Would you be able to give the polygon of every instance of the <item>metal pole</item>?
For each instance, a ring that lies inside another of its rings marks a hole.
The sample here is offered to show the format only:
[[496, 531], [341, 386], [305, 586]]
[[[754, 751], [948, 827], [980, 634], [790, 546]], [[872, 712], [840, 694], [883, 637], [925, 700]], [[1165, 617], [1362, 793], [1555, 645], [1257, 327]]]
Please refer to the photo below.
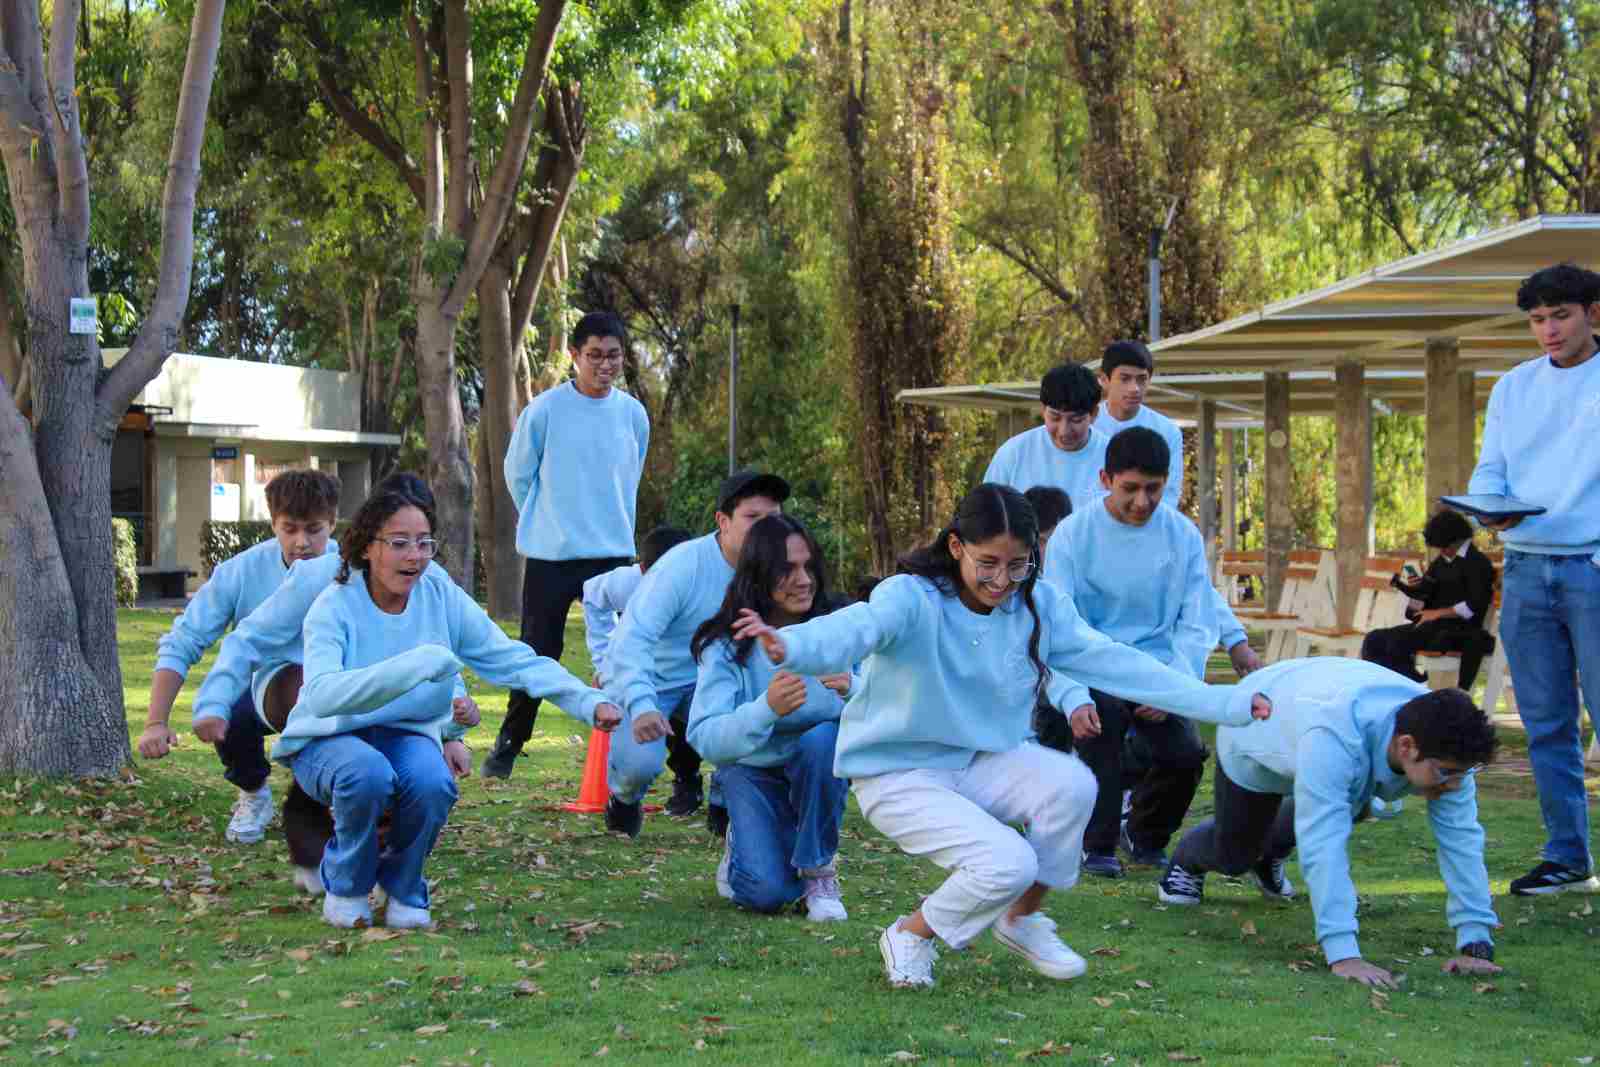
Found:
[[1161, 262], [1159, 256], [1163, 230], [1159, 228], [1153, 228], [1150, 235], [1148, 263], [1148, 301], [1149, 305], [1148, 326], [1149, 339], [1153, 343], [1161, 340]]
[[736, 458], [737, 452], [737, 396], [738, 374], [738, 336], [740, 305], [735, 303], [730, 306], [731, 325], [730, 344], [728, 445], [728, 472], [731, 476], [737, 468]]

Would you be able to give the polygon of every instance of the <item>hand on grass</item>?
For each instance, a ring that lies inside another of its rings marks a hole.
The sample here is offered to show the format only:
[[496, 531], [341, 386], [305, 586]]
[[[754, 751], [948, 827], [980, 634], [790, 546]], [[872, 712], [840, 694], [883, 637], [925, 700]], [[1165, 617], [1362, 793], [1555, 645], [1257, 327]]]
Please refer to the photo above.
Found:
[[227, 720], [219, 717], [207, 717], [194, 722], [193, 727], [195, 735], [202, 741], [209, 744], [221, 743], [226, 736], [228, 725]]
[[443, 753], [446, 763], [454, 777], [459, 778], [470, 776], [472, 769], [471, 755], [465, 744], [458, 740], [446, 741], [443, 747]]
[[1358, 957], [1351, 957], [1333, 963], [1330, 968], [1335, 975], [1367, 986], [1394, 989], [1399, 988], [1399, 983], [1391, 973]]
[[804, 679], [790, 671], [778, 671], [772, 678], [767, 688], [766, 701], [770, 709], [779, 717], [784, 717], [796, 710], [804, 704], [806, 696]]
[[[644, 744], [673, 735], [674, 732], [668, 720], [660, 712], [650, 711], [635, 718], [632, 728], [635, 743]], [[599, 711], [596, 715], [598, 724]]]
[[149, 723], [141, 734], [137, 744], [138, 751], [143, 758], [154, 760], [165, 757], [177, 743], [177, 736], [167, 723]]
[[597, 706], [594, 713], [595, 728], [606, 733], [612, 732], [621, 724], [623, 717], [621, 710], [614, 704], [605, 701]]
[[1503, 968], [1491, 961], [1468, 956], [1463, 955], [1449, 958], [1442, 966], [1442, 973], [1449, 974], [1484, 975], [1495, 975], [1503, 972]]
[[1093, 739], [1100, 735], [1102, 727], [1095, 705], [1091, 702], [1081, 705], [1070, 713], [1069, 720], [1074, 740], [1081, 741]]
[[470, 696], [456, 697], [452, 703], [452, 719], [454, 723], [470, 727], [478, 725], [480, 721], [480, 710]]
[[776, 630], [769, 625], [755, 612], [749, 609], [741, 609], [732, 627], [732, 635], [735, 640], [753, 638], [759, 641], [772, 663], [781, 663], [786, 657], [786, 646]]

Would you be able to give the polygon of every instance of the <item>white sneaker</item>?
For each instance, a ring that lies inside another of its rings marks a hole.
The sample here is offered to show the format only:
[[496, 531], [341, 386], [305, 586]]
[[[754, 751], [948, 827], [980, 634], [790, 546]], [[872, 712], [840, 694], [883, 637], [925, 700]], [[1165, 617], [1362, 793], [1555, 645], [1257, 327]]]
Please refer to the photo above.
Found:
[[264, 785], [255, 792], [241, 792], [234, 806], [231, 818], [225, 832], [226, 839], [231, 842], [251, 844], [261, 841], [274, 815], [272, 792], [269, 785]]
[[1061, 941], [1051, 920], [1035, 913], [1012, 920], [1003, 915], [992, 927], [993, 934], [1003, 946], [1023, 957], [1038, 973], [1054, 979], [1065, 980], [1079, 977], [1086, 972], [1086, 961]]
[[1369, 811], [1373, 818], [1381, 820], [1395, 819], [1403, 813], [1404, 797], [1391, 801], [1385, 801], [1375, 795], [1370, 802]]
[[845, 922], [849, 916], [842, 902], [837, 873], [830, 872], [813, 877], [803, 877], [804, 897], [806, 903], [808, 920], [812, 922]]
[[429, 909], [409, 906], [390, 898], [385, 911], [385, 926], [392, 929], [427, 929], [433, 926]]
[[879, 938], [879, 946], [890, 985], [896, 988], [931, 988], [935, 984], [932, 969], [938, 953], [932, 939], [924, 939], [899, 928], [901, 919], [897, 919], [887, 926]]
[[717, 868], [715, 878], [716, 890], [719, 896], [731, 902], [734, 898], [730, 878], [732, 839], [733, 835], [731, 829], [726, 833], [724, 852]]
[[317, 868], [294, 866], [293, 884], [300, 891], [312, 897], [320, 896], [326, 891]]
[[324, 920], [331, 925], [342, 928], [352, 928], [362, 924], [370, 926], [372, 922], [372, 912], [365, 897], [342, 897], [329, 893], [324, 897], [323, 910]]

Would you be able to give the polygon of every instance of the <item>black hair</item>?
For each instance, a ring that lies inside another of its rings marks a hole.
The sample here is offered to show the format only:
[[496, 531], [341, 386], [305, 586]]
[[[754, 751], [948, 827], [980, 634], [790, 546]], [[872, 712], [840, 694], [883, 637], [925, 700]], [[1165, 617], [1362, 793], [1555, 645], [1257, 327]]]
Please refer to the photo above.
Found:
[[[369, 566], [365, 553], [386, 521], [404, 507], [414, 507], [422, 512], [431, 531], [437, 528], [432, 492], [423, 485], [425, 495], [410, 491], [404, 483], [394, 484], [395, 479], [387, 479], [363, 502], [340, 539], [341, 564], [334, 580], [342, 584], [347, 583], [353, 570], [366, 572]], [[443, 553], [436, 553], [435, 560]]]
[[308, 469], [292, 469], [278, 474], [267, 483], [264, 492], [269, 512], [274, 519], [280, 517], [299, 520], [336, 519], [341, 495], [341, 481], [336, 477], [323, 471]]
[[1113, 435], [1108, 445], [1104, 465], [1105, 474], [1113, 478], [1124, 471], [1133, 470], [1147, 475], [1167, 477], [1170, 473], [1171, 450], [1164, 438], [1149, 427], [1135, 426], [1120, 431]]
[[399, 492], [410, 497], [420, 509], [429, 512], [436, 510], [435, 498], [430, 486], [420, 475], [407, 471], [400, 471], [387, 476], [374, 487], [373, 493], [389, 491]]
[[1119, 366], [1128, 366], [1154, 373], [1154, 357], [1146, 345], [1142, 342], [1135, 340], [1120, 340], [1112, 342], [1104, 351], [1100, 370], [1102, 374], [1109, 378]]
[[1033, 593], [1038, 577], [1038, 522], [1034, 509], [1023, 494], [1008, 486], [986, 481], [971, 490], [960, 502], [951, 523], [940, 531], [929, 545], [907, 553], [898, 559], [898, 572], [928, 578], [945, 596], [956, 596], [961, 583], [960, 562], [950, 553], [949, 541], [952, 534], [964, 544], [973, 544], [1006, 534], [1014, 536], [1028, 548], [1035, 564], [1017, 590], [1033, 621], [1028, 644], [1028, 653], [1037, 673], [1035, 690], [1037, 698], [1043, 699], [1049, 672], [1039, 653], [1041, 624]]
[[1040, 533], [1053, 530], [1063, 520], [1072, 513], [1072, 505], [1069, 495], [1062, 489], [1052, 486], [1032, 486], [1023, 494], [1034, 510]]
[[1494, 759], [1499, 743], [1491, 718], [1473, 703], [1471, 697], [1459, 688], [1447, 688], [1419, 695], [1401, 706], [1397, 714], [1394, 729], [1394, 736], [1407, 735], [1413, 738], [1420, 757], [1447, 760], [1470, 766], [1486, 764]]
[[1095, 412], [1101, 399], [1101, 388], [1092, 371], [1081, 365], [1069, 362], [1049, 370], [1041, 379], [1039, 399], [1044, 406], [1071, 414], [1086, 414]]
[[873, 591], [883, 579], [876, 575], [868, 575], [857, 582], [852, 592], [855, 601], [864, 602], [869, 600]]
[[619, 339], [625, 354], [629, 347], [629, 340], [626, 325], [617, 314], [607, 311], [588, 312], [581, 317], [571, 332], [569, 339], [570, 347], [575, 350], [581, 349], [585, 341], [593, 337], [614, 337]]
[[1423, 541], [1428, 547], [1437, 548], [1450, 547], [1472, 539], [1473, 535], [1472, 527], [1465, 517], [1455, 511], [1446, 509], [1438, 512], [1428, 519], [1423, 529]]
[[[827, 590], [825, 562], [819, 545], [798, 519], [779, 513], [761, 518], [748, 529], [734, 573], [717, 612], [698, 627], [691, 641], [691, 654], [697, 662], [706, 648], [719, 639], [731, 639], [732, 629], [741, 610], [750, 610], [769, 621], [775, 608], [772, 592], [789, 570], [787, 543], [790, 536], [799, 535], [804, 539], [810, 554], [809, 570], [814, 584], [813, 604], [804, 619], [810, 619], [826, 613], [833, 606]], [[734, 660], [741, 665], [747, 661], [754, 639], [746, 638], [734, 643]]]
[[651, 530], [642, 540], [639, 555], [639, 565], [642, 572], [647, 571], [670, 549], [681, 543], [690, 539], [692, 535], [681, 527], [662, 525]]
[[1551, 307], [1574, 302], [1587, 309], [1600, 301], [1600, 275], [1569, 262], [1565, 262], [1538, 270], [1524, 280], [1517, 291], [1517, 307], [1525, 313], [1542, 306]]

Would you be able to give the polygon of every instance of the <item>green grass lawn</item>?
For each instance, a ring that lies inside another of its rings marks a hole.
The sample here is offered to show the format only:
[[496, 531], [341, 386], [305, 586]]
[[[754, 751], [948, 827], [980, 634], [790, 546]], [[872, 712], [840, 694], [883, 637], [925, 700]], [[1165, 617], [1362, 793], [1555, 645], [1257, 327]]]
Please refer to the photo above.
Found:
[[[901, 992], [887, 988], [875, 944], [879, 929], [943, 879], [939, 869], [903, 856], [850, 809], [840, 858], [849, 922], [818, 928], [799, 918], [742, 913], [716, 897], [711, 879], [720, 851], [700, 821], [651, 816], [637, 842], [604, 834], [599, 817], [564, 814], [554, 806], [576, 795], [585, 746], [584, 729], [550, 709], [509, 783], [470, 778], [430, 865], [437, 932], [336, 931], [321, 923], [319, 906], [293, 893], [282, 839], [238, 847], [222, 839], [233, 797], [212, 752], [188, 734], [172, 758], [138, 765], [128, 781], [63, 785], [0, 779], [0, 1063], [32, 1063], [42, 1058], [121, 1064], [255, 1060], [324, 1064], [524, 1064], [588, 1059], [737, 1064], [1015, 1061], [1041, 1056], [1079, 1063], [1583, 1064], [1600, 1055], [1600, 911], [1582, 896], [1527, 902], [1499, 895], [1501, 975], [1490, 981], [1443, 977], [1438, 964], [1454, 947], [1421, 802], [1395, 821], [1360, 825], [1352, 840], [1366, 957], [1405, 974], [1405, 986], [1387, 996], [1331, 978], [1319, 960], [1308, 904], [1270, 905], [1243, 884], [1210, 878], [1205, 906], [1189, 910], [1157, 906], [1150, 868], [1115, 883], [1091, 881], [1046, 903], [1067, 941], [1092, 961], [1087, 976], [1065, 984], [1039, 978], [988, 938], [939, 960], [935, 991]], [[1542, 834], [1530, 779], [1515, 769], [1522, 738], [1507, 735], [1509, 768], [1481, 776], [1495, 893], [1535, 861]], [[120, 619], [130, 734], [141, 730], [156, 636], [170, 624], [171, 614], [129, 610]], [[504, 694], [473, 685], [486, 719], [470, 739], [480, 760], [503, 713]], [[574, 615], [565, 663], [587, 677], [580, 624]], [[192, 693], [209, 659], [192, 675], [174, 719], [185, 730]], [[1210, 811], [1209, 778], [1191, 816]], [[279, 767], [273, 782], [280, 801], [290, 779]]]

